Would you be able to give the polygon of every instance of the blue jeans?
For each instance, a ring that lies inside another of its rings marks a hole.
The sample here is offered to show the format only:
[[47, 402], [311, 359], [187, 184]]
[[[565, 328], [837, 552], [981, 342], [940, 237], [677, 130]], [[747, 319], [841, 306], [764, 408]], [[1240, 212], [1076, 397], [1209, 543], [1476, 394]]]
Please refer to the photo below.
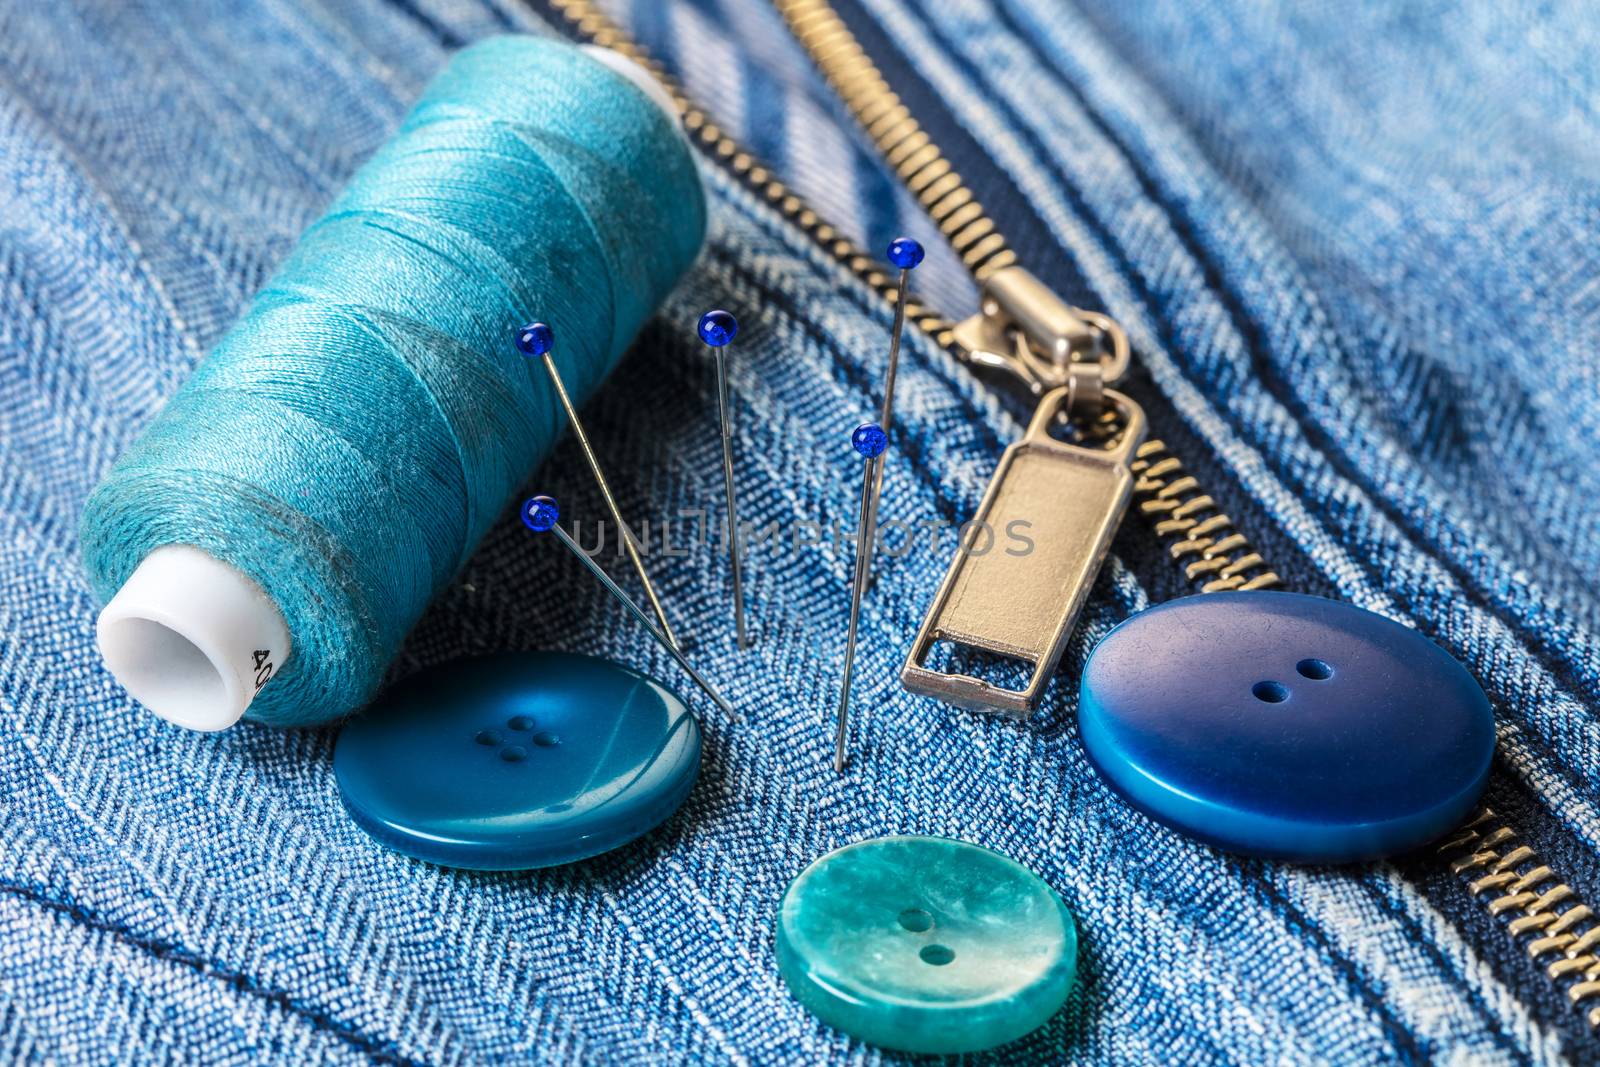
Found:
[[[9, 0], [0, 13], [0, 1062], [875, 1062], [888, 1058], [821, 1026], [787, 995], [775, 972], [772, 919], [787, 882], [823, 851], [864, 837], [918, 831], [973, 840], [1010, 854], [1058, 889], [1081, 923], [1080, 984], [1063, 1013], [994, 1063], [1556, 1062], [1598, 1055], [1588, 1023], [1460, 877], [1431, 854], [1332, 871], [1236, 859], [1184, 839], [1127, 808], [1093, 775], [1075, 735], [1075, 682], [1088, 648], [1129, 613], [1188, 589], [1145, 525], [1129, 520], [1038, 715], [1023, 727], [906, 694], [897, 670], [953, 548], [953, 526], [967, 518], [1023, 411], [988, 391], [921, 333], [907, 337], [882, 517], [924, 532], [911, 550], [884, 555], [862, 621], [852, 773], [833, 774], [828, 724], [845, 627], [849, 546], [800, 526], [851, 527], [860, 472], [847, 431], [873, 410], [891, 310], [740, 186], [708, 166], [713, 231], [707, 252], [586, 412], [624, 510], [693, 540], [697, 508], [721, 514], [713, 366], [691, 325], [706, 307], [727, 306], [743, 323], [732, 370], [744, 518], [765, 534], [746, 564], [756, 647], [733, 652], [725, 560], [708, 548], [654, 556], [652, 571], [709, 676], [747, 712], [739, 726], [708, 716], [704, 771], [683, 811], [642, 842], [572, 867], [505, 876], [435, 869], [382, 850], [344, 817], [330, 773], [333, 730], [183, 733], [135, 707], [99, 666], [74, 530], [83, 498], [119, 452], [227, 326], [352, 169], [382, 140], [450, 49], [485, 34], [541, 25], [514, 0], [38, 3]], [[1467, 664], [1492, 697], [1501, 735], [1489, 801], [1580, 896], [1600, 908], [1600, 523], [1596, 523], [1600, 246], [1594, 18], [1575, 0], [1517, 13], [1485, 0], [1446, 10], [1250, 3], [845, 0], [839, 10], [1010, 236], [1023, 262], [1071, 300], [1115, 314], [1139, 354], [1132, 392], [1165, 438], [1297, 590], [1341, 597], [1414, 625]], [[738, 136], [869, 248], [909, 231], [930, 248], [917, 288], [947, 315], [971, 311], [972, 285], [765, 6], [749, 0], [639, 0], [609, 6]], [[533, 545], [510, 513], [416, 631], [394, 676], [451, 658], [517, 648], [579, 649], [677, 677], [571, 559]], [[535, 478], [580, 517], [603, 511], [570, 440]]]

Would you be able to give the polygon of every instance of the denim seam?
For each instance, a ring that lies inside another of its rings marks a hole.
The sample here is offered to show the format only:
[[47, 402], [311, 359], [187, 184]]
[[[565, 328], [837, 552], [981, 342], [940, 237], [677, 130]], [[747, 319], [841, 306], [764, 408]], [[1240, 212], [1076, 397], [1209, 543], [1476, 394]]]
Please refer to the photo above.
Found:
[[[1243, 342], [1260, 388], [1294, 418], [1309, 446], [1316, 450], [1340, 477], [1359, 487], [1371, 506], [1406, 534], [1414, 552], [1433, 560], [1451, 575], [1465, 594], [1487, 614], [1501, 621], [1531, 649], [1539, 663], [1572, 692], [1585, 693], [1589, 687], [1573, 675], [1571, 666], [1551, 661], [1547, 643], [1488, 599], [1481, 582], [1461, 569], [1456, 559], [1439, 553], [1412, 520], [1376, 491], [1370, 479], [1344, 459], [1342, 453], [1307, 415], [1304, 405], [1285, 389], [1264, 353], [1273, 348], [1226, 281], [1226, 275], [1198, 237], [1189, 214], [1164, 195], [1119, 135], [1068, 79], [1057, 76], [1054, 83], [1074, 100], [1085, 117], [1120, 155], [1146, 197], [1168, 221], [1177, 240], [1202, 271], [1207, 290], [1212, 293]], [[1170, 347], [1177, 349], [1170, 319], [1145, 286], [1136, 267], [1092, 213], [1054, 161], [1050, 165], [1078, 213], [1142, 295], [1147, 308], [1162, 325], [1161, 332]], [[1048, 69], [1053, 69], [1037, 42], [1023, 33], [1003, 4], [995, 10], [1008, 31]], [[1044, 160], [1053, 158], [1005, 100], [994, 101], [1012, 118], [1017, 134], [1027, 139]], [[1244, 441], [1254, 441], [1253, 432], [1225, 405], [1215, 407]], [[983, 73], [953, 49], [951, 57], [976, 82]], [[1286, 468], [1268, 453], [1257, 449], [1282, 478]], [[1364, 559], [1361, 566], [1384, 587], [1381, 574]], [[929, 31], [951, 47], [941, 28], [925, 22]], [[1414, 601], [1395, 589], [1390, 594]]]
[[[458, 49], [464, 47], [468, 41], [452, 29], [421, 8], [414, 0], [388, 0], [388, 5], [397, 10], [417, 24], [447, 49]], [[486, 5], [493, 11], [492, 5]]]
[[59, 898], [40, 889], [0, 880], [0, 891], [62, 916], [80, 928], [109, 934], [126, 944], [161, 960], [186, 967], [202, 975], [219, 979], [230, 988], [263, 1001], [304, 1021], [314, 1029], [336, 1037], [378, 1061], [408, 1067], [421, 1067], [421, 1061], [413, 1060], [394, 1050], [393, 1043], [378, 1040], [336, 1020], [332, 1016], [300, 1003], [288, 993], [262, 985], [250, 975], [227, 968], [220, 963], [170, 942], [140, 934], [124, 924], [103, 919], [75, 901]]
[[[1051, 163], [1051, 170], [1056, 173], [1064, 194], [1086, 226], [1096, 234], [1102, 246], [1141, 297], [1153, 320], [1157, 322], [1164, 341], [1170, 347], [1176, 348], [1171, 323], [1157, 302], [1153, 300], [1136, 267], [1123, 253], [1119, 243], [1112, 239], [1096, 216], [1088, 210], [1074, 186], [1061, 175], [1057, 166]], [[1525, 628], [1516, 621], [1505, 618], [1497, 608], [1486, 601], [1474, 582], [1463, 583], [1455, 567], [1445, 561], [1436, 553], [1416, 542], [1409, 524], [1395, 522], [1412, 540], [1412, 548], [1419, 556], [1439, 562], [1455, 579], [1462, 590], [1463, 597], [1480, 608], [1487, 615], [1498, 620], [1523, 641], [1525, 647], [1532, 649], [1532, 658], [1570, 691], [1582, 694], [1586, 687], [1574, 683], [1569, 671], [1552, 665], [1546, 657], [1542, 643], [1527, 642]], [[1383, 580], [1383, 573], [1368, 560], [1360, 559], [1357, 564], [1398, 602], [1409, 609], [1415, 605], [1416, 597], [1394, 588]], [[1329, 457], [1328, 462], [1344, 477], [1360, 488], [1376, 509], [1392, 522], [1396, 521], [1386, 505], [1376, 498], [1362, 480], [1353, 479]], [[1252, 440], [1253, 436], [1235, 414], [1225, 407], [1213, 407], [1217, 412], [1244, 441]], [[1051, 158], [1027, 127], [1018, 127], [1016, 133], [1024, 139], [1044, 158]], [[1098, 128], [1103, 126], [1101, 120], [1084, 104], [1074, 88], [1058, 79], [1064, 90], [1077, 98], [1085, 113]], [[1552, 766], [1569, 784], [1587, 789], [1561, 761], [1555, 761]], [[971, 78], [977, 79], [973, 65], [953, 54], [952, 60], [962, 66]], [[1128, 166], [1137, 176], [1142, 188], [1148, 185], [1148, 177], [1129, 159]], [[1217, 275], [1208, 258], [1196, 256], [1209, 278]], [[1284, 468], [1257, 448], [1264, 462], [1270, 465], [1281, 476]], [[948, 49], [951, 45], [938, 27], [928, 26], [929, 32], [939, 37]], [[1151, 195], [1153, 202], [1170, 219], [1171, 213], [1164, 201]], [[1432, 635], [1433, 629], [1422, 627], [1414, 612], [1407, 610], [1413, 622], [1418, 624], [1419, 632]], [[1264, 382], [1261, 388], [1282, 405], [1283, 403]], [[1126, 156], [1122, 143], [1107, 133], [1108, 138]], [[1259, 357], [1251, 343], [1252, 363], [1259, 363]], [[1316, 442], [1308, 440], [1310, 444], [1326, 457], [1326, 452]], [[1015, 121], [1017, 114], [1002, 102], [1001, 105]], [[1552, 750], [1538, 738], [1540, 750], [1548, 753]], [[1305, 500], [1309, 508], [1318, 508], [1314, 500]], [[1296, 424], [1306, 428], [1297, 415]], [[1254, 332], [1246, 333], [1247, 338], [1257, 336]], [[1016, 28], [1013, 24], [1009, 26], [1015, 34]]]
[[[1257, 374], [1264, 392], [1291, 413], [1310, 444], [1342, 478], [1359, 487], [1374, 508], [1405, 533], [1414, 552], [1438, 563], [1454, 578], [1466, 599], [1506, 626], [1532, 652], [1532, 658], [1568, 691], [1582, 695], [1588, 689], [1565, 665], [1550, 660], [1547, 645], [1529, 632], [1520, 620], [1509, 617], [1480, 591], [1480, 583], [1461, 572], [1455, 562], [1433, 550], [1411, 522], [1394, 513], [1388, 503], [1361, 477], [1330, 453], [1320, 431], [1305, 421], [1303, 407], [1278, 395], [1276, 376], [1263, 372]], [[1188, 219], [1166, 201], [1123, 143], [1069, 81], [1057, 77], [1057, 86], [1073, 97], [1084, 114], [1121, 155], [1143, 190], [1173, 226], [1173, 231], [1208, 279], [1208, 290], [1216, 293], [1235, 329], [1239, 331], [1258, 373], [1266, 363], [1260, 354], [1262, 335], [1223, 284], [1221, 273], [1192, 232]], [[1072, 184], [1052, 165], [1070, 201], [1143, 298], [1169, 347], [1175, 347], [1169, 319], [1145, 287], [1135, 266], [1081, 200]], [[1356, 563], [1404, 608], [1422, 633], [1437, 637], [1435, 629], [1423, 625], [1413, 610], [1417, 597], [1384, 581], [1383, 571], [1362, 557]], [[1579, 792], [1589, 789], [1536, 731], [1523, 732], [1533, 746], [1550, 757], [1550, 767]], [[1243, 440], [1252, 440], [1247, 426], [1227, 407], [1214, 408]], [[1048, 67], [1036, 43], [1022, 34], [1007, 12], [1000, 13], [1009, 30]], [[1051, 158], [1029, 129], [1019, 126], [1017, 130], [1045, 158]], [[1256, 451], [1283, 477], [1284, 468], [1260, 448]], [[956, 60], [974, 79], [978, 75], [970, 63]], [[1308, 507], [1328, 514], [1316, 501], [1304, 498]], [[950, 45], [936, 26], [928, 29]], [[1019, 116], [1002, 102], [1002, 106], [1015, 121]]]
[[522, 14], [527, 22], [549, 30], [554, 28], [548, 20], [540, 13], [532, 10], [532, 0], [523, 0], [523, 10], [516, 13], [507, 13], [496, 0], [483, 0], [483, 5], [501, 27], [510, 32], [527, 32], [527, 26], [518, 23], [518, 13]]
[[[1506, 1034], [1499, 1032], [1495, 1015], [1475, 984], [1465, 980], [1459, 968], [1453, 964], [1434, 939], [1422, 927], [1415, 917], [1407, 913], [1384, 893], [1373, 891], [1369, 894], [1380, 910], [1390, 915], [1418, 948], [1445, 974], [1453, 976], [1460, 984], [1459, 991], [1472, 1006], [1483, 1021], [1486, 1029], [1498, 1039], [1497, 1043], [1521, 1063], [1532, 1064], [1532, 1058]], [[1428, 896], [1415, 880], [1389, 865], [1398, 878], [1416, 888], [1423, 900], [1429, 900]], [[1452, 928], [1459, 929], [1462, 924], [1446, 919]], [[1463, 938], [1465, 943], [1471, 947], [1471, 942]]]
[[1414, 1062], [1423, 1051], [1423, 1041], [1391, 1013], [1385, 999], [1372, 988], [1363, 976], [1364, 968], [1338, 951], [1321, 928], [1313, 922], [1263, 874], [1258, 863], [1241, 864], [1241, 870], [1254, 870], [1255, 880], [1274, 908], [1279, 908], [1289, 925], [1298, 928], [1303, 936], [1321, 949], [1335, 969], [1345, 975], [1348, 986], [1362, 1003], [1367, 1005], [1396, 1046], [1409, 1053]]
[[[1278, 395], [1274, 376], [1262, 372], [1261, 333], [1238, 306], [1235, 296], [1224, 287], [1222, 273], [1197, 244], [1186, 215], [1180, 218], [1177, 209], [1155, 190], [1149, 177], [1132, 157], [1123, 143], [1088, 104], [1075, 87], [1063, 78], [1056, 78], [1057, 84], [1073, 98], [1085, 115], [1122, 156], [1145, 194], [1172, 224], [1174, 233], [1185, 249], [1201, 267], [1209, 289], [1218, 297], [1229, 319], [1240, 332], [1265, 392], [1296, 415], [1296, 422], [1309, 438], [1313, 436], [1298, 405], [1291, 404]], [[1162, 339], [1175, 348], [1171, 322], [1158, 302], [1153, 299], [1138, 270], [1083, 200], [1075, 186], [1061, 172], [1054, 162], [1049, 165], [1057, 178], [1065, 197], [1140, 294], [1146, 307], [1161, 325]], [[1410, 523], [1400, 521], [1362, 479], [1351, 478], [1343, 465], [1332, 458], [1322, 441], [1310, 440], [1310, 444], [1345, 477], [1359, 485], [1384, 515], [1409, 534], [1417, 545], [1416, 532]], [[1463, 580], [1453, 563], [1440, 560], [1471, 599], [1490, 615], [1501, 619], [1511, 631], [1526, 638], [1523, 628], [1515, 621], [1506, 619], [1476, 591], [1476, 582]], [[993, 102], [1011, 117], [1017, 134], [1028, 142], [1043, 160], [1052, 158], [1032, 132], [1025, 126], [1007, 101], [998, 98]], [[924, 22], [925, 28], [945, 44], [952, 61], [964, 69], [973, 81], [981, 81], [981, 73], [964, 57], [954, 50], [940, 27]], [[1022, 34], [1006, 12], [1001, 17], [1007, 29], [1045, 64], [1036, 44]], [[1581, 692], [1564, 670], [1554, 668], [1544, 659], [1542, 643], [1535, 643], [1540, 652], [1535, 657], [1565, 684]], [[1575, 787], [1580, 785], [1562, 761], [1552, 760], [1552, 767]], [[1218, 411], [1243, 436], [1246, 429], [1225, 406]], [[1472, 996], [1471, 1001], [1487, 1024], [1493, 1021], [1480, 997]], [[1359, 564], [1386, 589], [1381, 574], [1365, 559]], [[1401, 602], [1408, 603], [1416, 599], [1399, 590], [1390, 590]], [[1549, 754], [1554, 755], [1542, 738], [1532, 737], [1534, 745]], [[1405, 918], [1389, 904], [1373, 897], [1398, 918]], [[1443, 959], [1430, 940], [1427, 947], [1431, 955]], [[1418, 548], [1420, 554], [1439, 559], [1436, 553]]]

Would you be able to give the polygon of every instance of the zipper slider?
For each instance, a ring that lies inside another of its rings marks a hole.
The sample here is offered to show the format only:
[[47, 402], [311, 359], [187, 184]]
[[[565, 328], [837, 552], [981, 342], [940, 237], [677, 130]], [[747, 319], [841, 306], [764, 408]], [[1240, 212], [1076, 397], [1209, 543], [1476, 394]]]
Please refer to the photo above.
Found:
[[[970, 708], [1025, 718], [1036, 709], [1126, 511], [1134, 482], [1132, 463], [1146, 433], [1143, 411], [1132, 399], [1110, 388], [1127, 370], [1127, 336], [1110, 317], [1070, 307], [1023, 268], [1009, 266], [990, 275], [984, 285], [981, 313], [955, 326], [955, 336], [969, 363], [1007, 373], [1040, 399], [1024, 438], [1008, 447], [972, 521], [964, 526], [955, 556], [916, 637], [900, 678], [906, 690]], [[974, 676], [925, 667], [930, 651], [942, 641], [1025, 662], [1032, 668], [1024, 688], [1009, 689]], [[1120, 431], [1110, 447], [1061, 441], [1050, 432], [1058, 423], [1100, 418], [1107, 408], [1114, 411]], [[1029, 545], [1025, 551], [999, 546], [1000, 538]]]
[[1007, 266], [988, 275], [982, 287], [980, 312], [954, 326], [953, 336], [969, 365], [1005, 373], [1037, 397], [1056, 387], [1072, 386], [1075, 394], [1067, 408], [1069, 415], [1096, 414], [1101, 405], [1104, 388], [1118, 383], [1128, 369], [1130, 354], [1126, 333], [1110, 316], [1072, 307], [1021, 266]]

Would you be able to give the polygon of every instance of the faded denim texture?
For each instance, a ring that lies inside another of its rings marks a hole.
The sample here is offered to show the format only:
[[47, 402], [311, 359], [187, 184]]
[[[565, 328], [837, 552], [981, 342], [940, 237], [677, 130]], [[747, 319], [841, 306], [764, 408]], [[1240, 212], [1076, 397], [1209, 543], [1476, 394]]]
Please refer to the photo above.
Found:
[[[726, 559], [708, 550], [653, 558], [652, 570], [705, 672], [746, 711], [738, 726], [708, 712], [703, 776], [681, 813], [641, 842], [574, 867], [512, 876], [438, 870], [381, 850], [343, 816], [331, 774], [332, 731], [185, 733], [135, 708], [99, 665], [76, 543], [77, 513], [92, 484], [213, 342], [455, 46], [539, 20], [512, 0], [6, 3], [0, 20], [0, 1062], [877, 1062], [895, 1059], [821, 1027], [788, 996], [776, 975], [771, 922], [787, 881], [827, 849], [881, 833], [944, 833], [1001, 849], [1054, 885], [1081, 923], [1080, 986], [1057, 1019], [988, 1063], [1550, 1063], [1597, 1058], [1587, 1023], [1454, 874], [1429, 853], [1339, 871], [1237, 860], [1183, 839], [1126, 808], [1090, 771], [1075, 735], [1075, 683], [1088, 647], [1128, 614], [1186, 589], [1144, 524], [1129, 521], [1039, 715], [1024, 727], [907, 696], [894, 676], [946, 563], [945, 551], [885, 557], [863, 617], [851, 773], [833, 774], [828, 725], [845, 628], [849, 556], [826, 546], [757, 545], [746, 572], [757, 646], [733, 650]], [[847, 0], [839, 9], [1038, 275], [1125, 323], [1139, 359], [1131, 390], [1165, 438], [1298, 590], [1338, 596], [1413, 625], [1465, 662], [1492, 697], [1501, 738], [1489, 800], [1586, 901], [1600, 907], [1600, 524], [1596, 521], [1600, 320], [1600, 26], [1588, 5], [1245, 3]], [[847, 431], [875, 408], [891, 311], [745, 192], [708, 168], [713, 232], [707, 253], [588, 409], [587, 421], [627, 514], [721, 513], [713, 367], [692, 323], [710, 305], [740, 316], [733, 361], [741, 506], [753, 525], [852, 521], [860, 470]], [[847, 230], [876, 247], [907, 230], [930, 247], [917, 287], [950, 315], [970, 311], [971, 287], [764, 5], [744, 0], [607, 5], [729, 126]], [[448, 658], [518, 647], [611, 654], [679, 686], [676, 671], [576, 565], [507, 516], [412, 638], [395, 677]], [[883, 518], [958, 523], [969, 515], [1022, 414], [917, 334], [905, 348]], [[571, 441], [534, 478], [577, 518], [603, 513]]]

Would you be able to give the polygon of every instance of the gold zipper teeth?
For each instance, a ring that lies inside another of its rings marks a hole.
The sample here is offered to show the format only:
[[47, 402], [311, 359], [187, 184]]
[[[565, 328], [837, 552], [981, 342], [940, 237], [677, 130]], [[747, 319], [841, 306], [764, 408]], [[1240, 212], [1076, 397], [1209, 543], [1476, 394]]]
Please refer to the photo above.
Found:
[[825, 0], [774, 0], [776, 7], [794, 35], [888, 162], [938, 227], [962, 261], [980, 283], [992, 272], [1015, 263], [1017, 258], [979, 201], [890, 87], [850, 31]]
[[[1542, 963], [1549, 979], [1565, 983], [1566, 998], [1575, 1006], [1600, 998], [1600, 919], [1550, 867], [1541, 863], [1532, 849], [1517, 842], [1517, 834], [1486, 806], [1475, 818], [1437, 848], [1441, 855], [1466, 852], [1450, 864], [1453, 872], [1474, 878], [1467, 887], [1474, 896], [1484, 898], [1486, 910], [1495, 918], [1510, 916], [1506, 929], [1514, 937], [1533, 935], [1524, 948], [1530, 959]], [[1585, 1018], [1590, 1026], [1600, 1027], [1600, 1003], [1588, 1008]]]
[[1148, 440], [1138, 449], [1131, 467], [1136, 479], [1133, 491], [1141, 513], [1152, 522], [1157, 536], [1165, 540], [1170, 558], [1183, 567], [1186, 578], [1199, 584], [1202, 592], [1269, 589], [1281, 585], [1281, 579], [1222, 510], [1160, 440]]
[[[679, 83], [590, 0], [551, 0], [551, 7], [569, 21], [580, 38], [613, 50], [645, 68], [659, 81], [681, 115], [684, 129], [725, 167], [842, 264], [892, 303], [896, 296], [899, 272], [891, 272], [812, 210], [805, 201], [722, 130], [684, 91]], [[908, 297], [905, 316], [945, 348], [954, 350], [953, 324], [912, 297]]]
[[[1016, 263], [1016, 257], [977, 199], [909, 113], [827, 0], [773, 0], [776, 8], [822, 74], [932, 218], [980, 283], [991, 272]], [[1134, 468], [1141, 511], [1155, 522], [1158, 535], [1169, 539], [1168, 551], [1191, 581], [1202, 582], [1202, 591], [1267, 589], [1282, 584], [1279, 577], [1234, 525], [1158, 440], [1141, 447]], [[1084, 429], [1089, 438], [1112, 438], [1117, 428], [1102, 420]]]

